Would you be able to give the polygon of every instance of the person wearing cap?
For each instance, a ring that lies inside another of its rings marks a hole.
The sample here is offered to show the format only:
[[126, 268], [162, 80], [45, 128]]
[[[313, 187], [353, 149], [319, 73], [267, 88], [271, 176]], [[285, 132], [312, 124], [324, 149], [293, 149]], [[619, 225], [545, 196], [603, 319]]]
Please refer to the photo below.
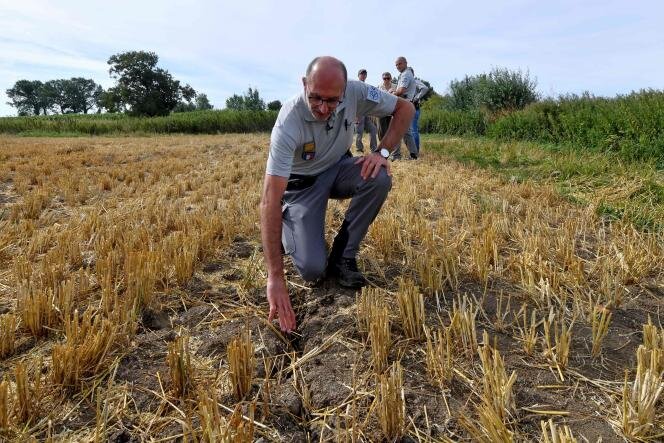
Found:
[[[414, 114], [413, 104], [360, 81], [348, 80], [345, 65], [336, 58], [324, 56], [311, 61], [302, 80], [303, 91], [282, 106], [272, 131], [260, 207], [262, 244], [267, 270], [267, 297], [270, 307], [268, 321], [278, 317], [281, 331], [292, 332], [297, 326], [285, 279], [282, 251], [290, 255], [295, 268], [305, 281], [317, 281], [326, 275], [336, 277], [339, 285], [357, 288], [367, 283], [357, 266], [356, 255], [369, 227], [379, 212], [392, 186], [388, 146], [394, 146], [409, 127]], [[353, 139], [353, 123], [358, 115], [390, 116], [394, 117], [387, 132], [375, 151], [354, 158], [349, 152]], [[327, 257], [325, 238], [325, 214], [329, 198], [351, 200]]]
[[[370, 147], [371, 151], [375, 151], [377, 146], [377, 129], [371, 117], [364, 115], [366, 116], [358, 116], [358, 121], [356, 129], [356, 149], [360, 152], [364, 152], [364, 147], [362, 139], [365, 129], [369, 131], [370, 137]], [[358, 79], [363, 82], [365, 82], [367, 75], [367, 69], [360, 69], [358, 72]]]
[[[416, 94], [416, 84], [412, 70], [408, 68], [406, 57], [400, 56], [395, 60], [395, 65], [400, 74], [397, 81], [397, 85], [392, 93], [397, 96], [402, 98], [408, 101], [412, 101]], [[410, 126], [405, 134], [404, 133], [403, 139], [410, 153], [410, 158], [414, 160], [418, 158], [418, 153], [416, 144], [412, 132], [412, 126]], [[393, 155], [393, 159], [398, 159], [401, 157], [400, 146], [398, 146]]]

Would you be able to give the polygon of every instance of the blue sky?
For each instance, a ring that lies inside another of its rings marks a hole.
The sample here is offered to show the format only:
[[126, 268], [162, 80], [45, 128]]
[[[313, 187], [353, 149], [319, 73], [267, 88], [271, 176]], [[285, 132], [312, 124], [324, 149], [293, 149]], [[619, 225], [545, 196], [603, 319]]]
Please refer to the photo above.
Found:
[[345, 62], [352, 77], [361, 66], [368, 70], [368, 82], [378, 84], [383, 71], [395, 72], [394, 59], [403, 54], [419, 76], [431, 82], [436, 90], [445, 92], [451, 80], [488, 71], [494, 67], [527, 70], [536, 78], [542, 95], [589, 92], [610, 96], [644, 88], [664, 89], [664, 2], [658, 1], [471, 1], [460, 2], [442, 1], [400, 2], [386, 1], [271, 1], [145, 0], [87, 1], [0, 0], [0, 116], [15, 115], [15, 109], [7, 105], [5, 91], [19, 79], [46, 80], [79, 76], [91, 78], [106, 87], [113, 86], [106, 62], [112, 54], [130, 50], [150, 50], [160, 55], [160, 66], [198, 91], [207, 93], [215, 107], [222, 108], [228, 96], [244, 93], [250, 86], [258, 89], [265, 102], [277, 99], [284, 101], [300, 91], [300, 79], [308, 62], [317, 55], [333, 55]]

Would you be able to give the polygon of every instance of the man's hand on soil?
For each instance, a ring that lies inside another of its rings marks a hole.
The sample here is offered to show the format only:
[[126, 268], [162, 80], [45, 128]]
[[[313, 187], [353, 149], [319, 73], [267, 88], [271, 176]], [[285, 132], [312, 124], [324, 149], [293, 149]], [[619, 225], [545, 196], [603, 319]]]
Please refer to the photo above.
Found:
[[386, 159], [381, 156], [378, 152], [373, 152], [366, 155], [360, 157], [356, 160], [356, 164], [362, 163], [361, 173], [361, 177], [365, 180], [370, 177], [375, 178], [380, 171], [380, 167], [385, 167], [388, 176], [391, 176], [390, 162]]
[[282, 278], [276, 278], [272, 279], [268, 278], [267, 289], [267, 296], [270, 308], [268, 320], [270, 322], [276, 317], [278, 317], [280, 328], [283, 332], [290, 333], [296, 329], [296, 321], [295, 314], [292, 308], [285, 280]]

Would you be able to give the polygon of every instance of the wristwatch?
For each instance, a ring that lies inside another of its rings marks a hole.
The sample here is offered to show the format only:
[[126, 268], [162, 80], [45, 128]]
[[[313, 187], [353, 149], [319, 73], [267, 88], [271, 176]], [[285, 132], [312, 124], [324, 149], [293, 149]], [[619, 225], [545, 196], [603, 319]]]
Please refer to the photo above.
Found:
[[376, 151], [375, 152], [379, 153], [383, 158], [388, 159], [390, 155], [390, 151], [389, 150], [385, 148], [382, 148]]

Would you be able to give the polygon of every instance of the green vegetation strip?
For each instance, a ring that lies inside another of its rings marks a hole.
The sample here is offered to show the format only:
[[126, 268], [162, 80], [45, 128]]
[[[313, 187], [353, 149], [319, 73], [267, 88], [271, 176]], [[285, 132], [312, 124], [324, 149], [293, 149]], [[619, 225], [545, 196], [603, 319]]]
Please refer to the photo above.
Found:
[[608, 220], [624, 220], [630, 222], [640, 230], [664, 232], [664, 171], [657, 168], [655, 161], [626, 161], [617, 153], [599, 153], [577, 150], [573, 148], [527, 142], [503, 142], [477, 137], [454, 138], [431, 135], [423, 135], [423, 150], [433, 150], [465, 164], [470, 164], [497, 172], [507, 181], [547, 183], [554, 185], [562, 196], [577, 204], [593, 206], [598, 214]]
[[220, 111], [202, 111], [174, 113], [164, 117], [134, 117], [122, 114], [61, 115], [0, 118], [0, 133], [31, 136], [76, 135], [103, 135], [177, 133], [200, 134], [267, 132], [271, 130], [278, 114], [274, 111], [240, 111], [222, 110]]
[[626, 161], [654, 161], [659, 168], [664, 168], [664, 91], [644, 90], [627, 95], [610, 98], [595, 97], [587, 94], [580, 96], [573, 95], [539, 101], [531, 104], [520, 110], [506, 108], [499, 111], [490, 111], [484, 108], [468, 109], [449, 109], [451, 104], [434, 100], [424, 104], [420, 124], [421, 132], [436, 133], [450, 135], [479, 135], [502, 141], [516, 140], [569, 145], [578, 150], [614, 154]]

